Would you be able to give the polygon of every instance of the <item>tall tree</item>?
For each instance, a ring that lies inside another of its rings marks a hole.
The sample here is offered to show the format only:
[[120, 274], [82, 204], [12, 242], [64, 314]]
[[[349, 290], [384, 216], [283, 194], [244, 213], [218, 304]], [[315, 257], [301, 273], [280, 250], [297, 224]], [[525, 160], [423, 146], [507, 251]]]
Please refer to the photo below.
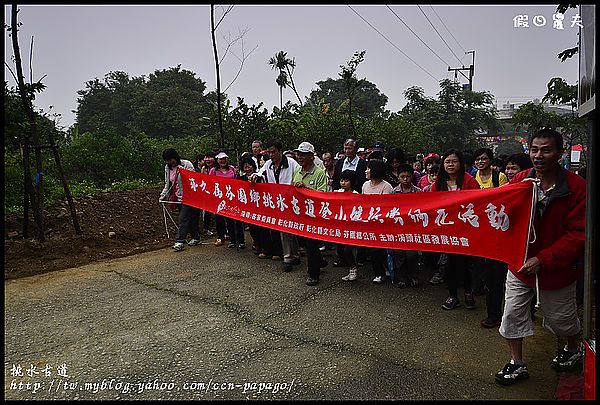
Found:
[[233, 84], [238, 77], [243, 67], [244, 63], [247, 58], [256, 48], [256, 47], [246, 55], [244, 48], [243, 38], [247, 30], [242, 32], [234, 39], [227, 40], [227, 46], [221, 58], [219, 60], [216, 38], [216, 33], [219, 26], [223, 21], [228, 13], [233, 9], [233, 5], [228, 6], [217, 23], [215, 24], [214, 4], [211, 4], [211, 36], [215, 63], [216, 77], [216, 83], [217, 87], [216, 98], [219, 134], [219, 146], [222, 150], [225, 146], [222, 111], [223, 107], [221, 103], [222, 95], [225, 95], [221, 91], [220, 65], [231, 50], [233, 44], [240, 41], [241, 53], [242, 51], [241, 57], [234, 55], [240, 63], [240, 67], [237, 73], [228, 86], [227, 86], [225, 91]]
[[86, 88], [78, 91], [77, 125], [80, 132], [100, 132], [104, 129], [115, 129], [118, 135], [125, 136], [133, 130], [143, 131], [152, 138], [176, 138], [191, 135], [202, 136], [205, 131], [199, 124], [200, 120], [212, 115], [213, 108], [210, 97], [205, 93], [206, 83], [195, 76], [193, 72], [183, 69], [179, 66], [161, 70], [156, 70], [147, 77], [143, 76], [130, 78], [125, 72], [108, 72], [102, 81], [97, 78], [86, 83]]
[[570, 151], [574, 143], [585, 139], [586, 131], [586, 120], [576, 116], [575, 112], [578, 102], [578, 85], [570, 85], [563, 79], [559, 77], [552, 78], [547, 86], [548, 90], [546, 94], [542, 99], [542, 102], [548, 102], [554, 105], [561, 104], [570, 106], [571, 111], [571, 115], [562, 115], [560, 118], [560, 126], [567, 138], [567, 143], [565, 159], [565, 166], [570, 168]]
[[[11, 26], [7, 28], [11, 33], [13, 49], [17, 74], [16, 73], [17, 88], [25, 111], [27, 115], [31, 136], [26, 142], [24, 146], [24, 162], [25, 174], [24, 172], [26, 193], [31, 199], [32, 205], [34, 209], [34, 215], [37, 227], [37, 237], [39, 242], [45, 242], [45, 232], [43, 212], [44, 188], [44, 178], [43, 174], [41, 150], [39, 140], [38, 130], [32, 102], [35, 96], [36, 87], [32, 85], [26, 86], [24, 80], [18, 36], [18, 12], [17, 5], [13, 2], [11, 16]], [[36, 176], [35, 188], [33, 188], [29, 165], [29, 148], [33, 147], [35, 152], [36, 168], [37, 173]], [[43, 85], [39, 82], [37, 89], [43, 89]], [[30, 192], [35, 189], [35, 194]], [[33, 146], [29, 143], [33, 141]]]
[[365, 50], [360, 52], [355, 52], [352, 58], [344, 65], [340, 65], [341, 71], [339, 75], [343, 81], [348, 101], [348, 116], [353, 135], [356, 137], [356, 129], [352, 117], [352, 103], [356, 89], [359, 87], [361, 80], [358, 80], [356, 76], [356, 71], [360, 63], [364, 61]]
[[268, 62], [272, 69], [279, 69], [279, 74], [276, 81], [280, 89], [280, 109], [283, 108], [282, 95], [283, 87], [284, 89], [289, 84], [297, 97], [300, 105], [303, 104], [301, 99], [297, 91], [293, 78], [293, 72], [296, 66], [295, 60], [287, 58], [287, 53], [283, 51], [279, 51], [275, 56], [271, 57]]
[[[421, 147], [425, 147], [430, 151], [443, 152], [446, 148], [471, 149], [480, 145], [476, 135], [477, 130], [496, 130], [499, 124], [496, 118], [492, 95], [487, 92], [474, 92], [463, 88], [457, 83], [446, 79], [441, 81], [437, 100], [425, 96], [423, 90], [418, 87], [412, 87], [403, 92], [408, 102], [398, 116], [408, 124], [403, 128], [408, 128], [404, 136], [410, 139], [416, 138], [420, 140]], [[417, 144], [412, 139], [411, 145]]]
[[[558, 58], [563, 62], [578, 53], [578, 46], [573, 47], [564, 50], [558, 54]], [[557, 6], [556, 13], [564, 14], [569, 8], [577, 8], [577, 4], [562, 3]]]
[[[388, 98], [385, 94], [381, 93], [375, 84], [366, 79], [362, 79], [355, 90], [352, 105], [352, 110], [356, 116], [365, 117], [382, 113], [387, 102]], [[347, 113], [348, 103], [347, 93], [344, 81], [341, 79], [329, 79], [317, 82], [318, 89], [311, 91], [309, 98], [313, 103], [318, 103], [318, 99], [323, 99], [325, 103], [336, 109], [340, 109]]]

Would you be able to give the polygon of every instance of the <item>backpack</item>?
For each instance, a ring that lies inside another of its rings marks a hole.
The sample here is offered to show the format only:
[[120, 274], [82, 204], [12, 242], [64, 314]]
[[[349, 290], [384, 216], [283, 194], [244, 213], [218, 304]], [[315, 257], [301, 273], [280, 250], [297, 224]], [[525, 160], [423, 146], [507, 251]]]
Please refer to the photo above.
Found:
[[493, 186], [494, 188], [499, 187], [499, 174], [501, 173], [493, 170], [492, 173], [492, 180]]

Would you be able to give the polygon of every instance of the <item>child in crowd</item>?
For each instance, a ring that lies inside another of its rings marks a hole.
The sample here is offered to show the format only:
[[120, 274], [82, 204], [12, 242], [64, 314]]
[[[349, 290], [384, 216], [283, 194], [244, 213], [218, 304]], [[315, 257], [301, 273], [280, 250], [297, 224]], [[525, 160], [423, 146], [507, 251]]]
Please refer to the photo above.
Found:
[[[343, 262], [350, 266], [349, 272], [346, 276], [342, 277], [342, 281], [355, 281], [357, 277], [357, 269], [354, 251], [355, 246], [338, 244], [337, 251], [339, 259], [343, 258]], [[358, 194], [358, 192], [353, 189], [356, 178], [356, 173], [352, 170], [344, 170], [340, 175], [340, 189], [335, 190], [335, 192], [345, 192]]]
[[[413, 250], [395, 250], [394, 255], [398, 270], [398, 288], [404, 288], [409, 285], [415, 288], [419, 287], [418, 275], [420, 255], [421, 252]], [[392, 190], [394, 194], [422, 192], [422, 190], [413, 184], [413, 168], [408, 164], [403, 164], [398, 168], [400, 184]]]

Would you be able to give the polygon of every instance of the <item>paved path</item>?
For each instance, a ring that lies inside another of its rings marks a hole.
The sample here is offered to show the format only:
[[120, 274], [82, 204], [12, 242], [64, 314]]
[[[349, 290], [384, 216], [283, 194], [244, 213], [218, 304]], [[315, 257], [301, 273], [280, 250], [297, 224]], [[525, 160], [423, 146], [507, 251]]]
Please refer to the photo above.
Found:
[[[531, 379], [507, 388], [494, 384], [493, 375], [507, 360], [507, 346], [496, 330], [482, 329], [479, 324], [485, 313], [484, 297], [479, 297], [477, 309], [469, 311], [463, 307], [447, 312], [439, 307], [446, 297], [446, 287], [426, 285], [430, 272], [421, 275], [422, 288], [401, 290], [388, 283], [374, 286], [369, 263], [359, 274], [359, 281], [350, 284], [339, 280], [346, 270], [327, 266], [317, 287], [306, 287], [304, 266], [283, 274], [280, 262], [259, 259], [249, 252], [202, 244], [177, 253], [166, 249], [32, 277], [5, 282], [5, 399], [401, 399], [422, 400], [447, 399], [553, 399], [559, 376], [548, 366], [556, 347], [555, 339], [537, 323], [535, 337], [526, 339], [525, 352]], [[12, 377], [12, 371], [20, 366], [24, 377]], [[324, 256], [332, 263], [334, 253], [329, 250]], [[39, 374], [27, 375], [34, 367]]]

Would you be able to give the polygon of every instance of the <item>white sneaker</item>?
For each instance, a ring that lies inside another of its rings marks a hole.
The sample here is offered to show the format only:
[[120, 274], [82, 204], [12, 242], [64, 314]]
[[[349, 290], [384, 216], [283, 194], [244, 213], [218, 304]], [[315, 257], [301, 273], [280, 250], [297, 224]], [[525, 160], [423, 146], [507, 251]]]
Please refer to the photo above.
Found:
[[342, 278], [343, 281], [355, 281], [357, 278], [357, 269], [358, 268], [354, 267], [350, 269], [349, 274], [343, 277]]
[[184, 250], [184, 243], [180, 242], [176, 242], [173, 246], [172, 248], [176, 251], [180, 251]]
[[191, 239], [187, 244], [190, 246], [195, 246], [200, 245], [203, 243], [198, 239]]
[[323, 252], [327, 249], [326, 248], [323, 244], [323, 246], [320, 246], [319, 249], [322, 253]]
[[373, 283], [379, 284], [383, 283], [383, 276], [377, 276], [373, 279]]

